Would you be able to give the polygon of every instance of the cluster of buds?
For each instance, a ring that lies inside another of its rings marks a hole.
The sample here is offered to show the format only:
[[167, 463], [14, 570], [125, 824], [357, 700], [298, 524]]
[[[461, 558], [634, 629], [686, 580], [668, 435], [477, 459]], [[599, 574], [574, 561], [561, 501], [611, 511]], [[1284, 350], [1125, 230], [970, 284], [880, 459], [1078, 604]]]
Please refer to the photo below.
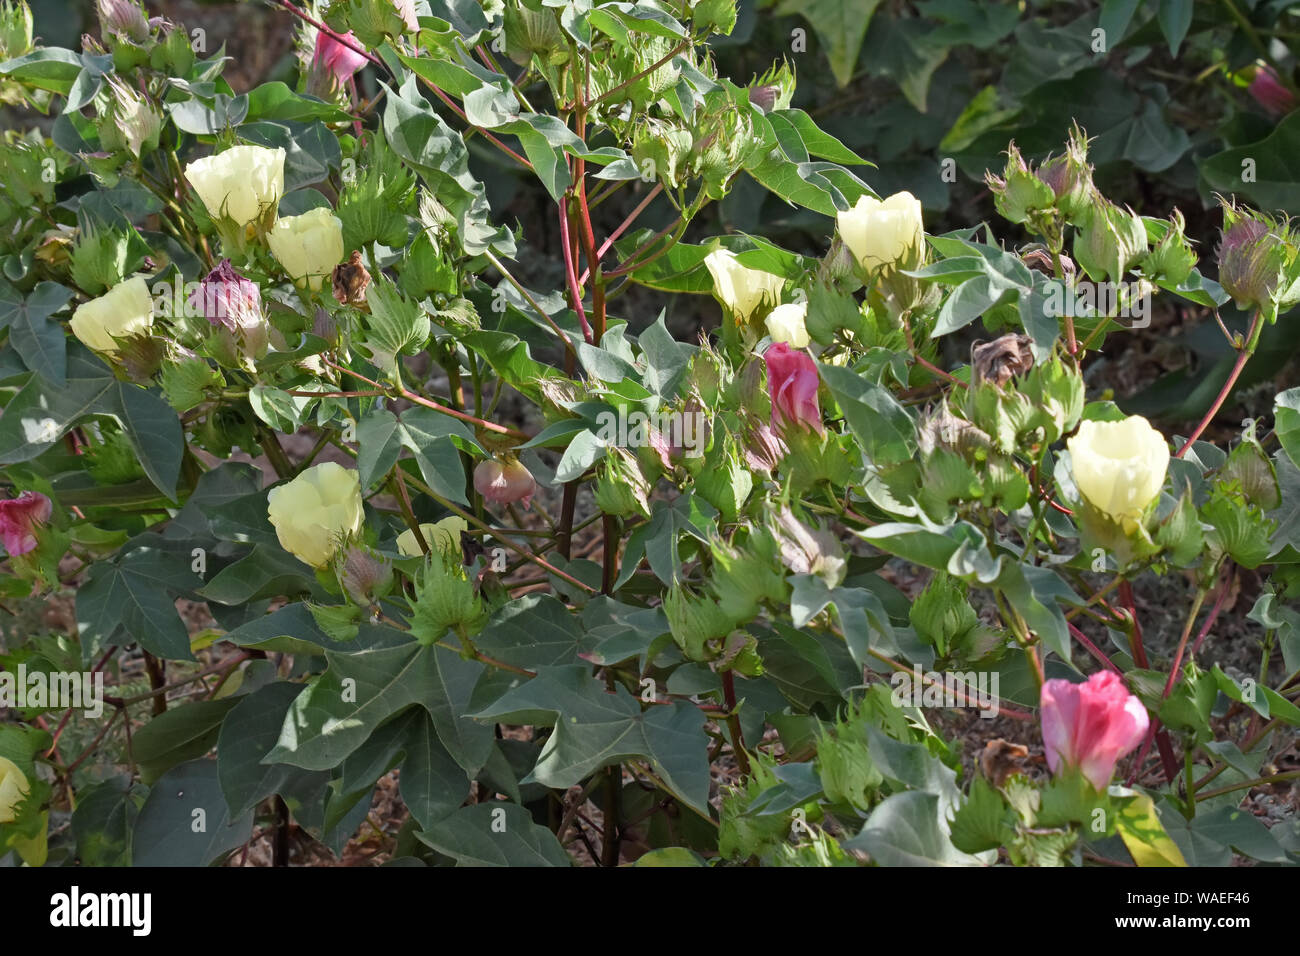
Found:
[[1007, 151], [1008, 160], [1001, 177], [987, 171], [985, 178], [999, 214], [1011, 222], [1026, 224], [1043, 236], [1059, 235], [1058, 216], [1066, 222], [1078, 224], [1093, 204], [1096, 194], [1092, 179], [1092, 166], [1087, 163], [1087, 138], [1076, 125], [1072, 130], [1064, 153], [1059, 156], [1050, 156], [1035, 168], [1025, 161], [1013, 141]]

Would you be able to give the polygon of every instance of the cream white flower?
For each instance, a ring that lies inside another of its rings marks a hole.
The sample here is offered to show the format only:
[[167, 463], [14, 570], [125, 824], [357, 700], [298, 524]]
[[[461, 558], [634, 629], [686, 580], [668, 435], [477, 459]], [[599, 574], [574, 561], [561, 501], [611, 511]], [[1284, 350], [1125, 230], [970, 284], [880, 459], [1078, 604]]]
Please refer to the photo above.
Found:
[[358, 473], [333, 462], [327, 462], [307, 469], [289, 482], [271, 489], [268, 494], [268, 514], [281, 546], [312, 567], [324, 567], [347, 538], [360, 532], [364, 518]]
[[12, 822], [16, 817], [15, 810], [28, 793], [28, 780], [19, 767], [9, 759], [0, 756], [0, 824]]
[[837, 212], [837, 220], [839, 235], [861, 267], [868, 272], [876, 269], [914, 260], [922, 247], [924, 233], [920, 202], [909, 192], [903, 191], [882, 200], [863, 195], [851, 210]]
[[114, 354], [118, 347], [115, 339], [147, 334], [152, 327], [154, 304], [145, 276], [137, 275], [118, 284], [103, 295], [79, 306], [74, 312], [69, 324], [72, 331], [86, 346], [98, 352]]
[[1141, 416], [1130, 416], [1120, 421], [1084, 421], [1067, 444], [1070, 454], [1073, 478], [1081, 494], [1094, 508], [1116, 520], [1137, 520], [1159, 495], [1164, 482], [1170, 458], [1166, 438]]
[[766, 329], [773, 342], [784, 342], [793, 348], [800, 349], [807, 347], [811, 341], [806, 329], [807, 303], [782, 304], [771, 311], [765, 321]]
[[[421, 534], [430, 547], [449, 557], [459, 558], [461, 553], [461, 533], [468, 530], [468, 523], [458, 516], [449, 516], [435, 523], [420, 523]], [[421, 556], [423, 552], [412, 531], [408, 528], [399, 535], [396, 542], [399, 551], [402, 555], [410, 557]]]
[[784, 280], [781, 276], [746, 267], [739, 263], [734, 253], [724, 249], [718, 249], [708, 254], [704, 261], [713, 279], [715, 297], [740, 321], [748, 320], [763, 304], [772, 306], [778, 303]]
[[272, 228], [267, 239], [270, 250], [285, 271], [300, 287], [305, 284], [313, 291], [318, 291], [344, 257], [342, 223], [330, 208], [319, 207], [301, 215], [279, 219]]
[[238, 145], [217, 154], [187, 164], [185, 175], [213, 219], [225, 217], [241, 228], [273, 216], [284, 191], [284, 176], [285, 150], [281, 148], [268, 148], [252, 145]]

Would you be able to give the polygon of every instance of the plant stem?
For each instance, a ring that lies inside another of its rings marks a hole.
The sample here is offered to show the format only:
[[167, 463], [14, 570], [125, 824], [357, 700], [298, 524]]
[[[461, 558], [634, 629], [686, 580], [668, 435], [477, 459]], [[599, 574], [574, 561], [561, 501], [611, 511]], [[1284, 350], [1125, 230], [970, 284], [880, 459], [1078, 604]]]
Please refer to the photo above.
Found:
[[728, 712], [726, 720], [732, 740], [732, 748], [742, 777], [748, 778], [751, 772], [749, 758], [744, 741], [738, 713], [733, 671], [729, 669], [721, 673], [725, 704]]
[[1200, 801], [1239, 790], [1252, 788], [1266, 784], [1282, 782], [1289, 780], [1300, 779], [1300, 770], [1293, 770], [1230, 785], [1195, 795], [1195, 800]]
[[1257, 311], [1249, 331], [1246, 343], [1239, 348], [1237, 358], [1214, 402], [1174, 457], [1181, 458], [1192, 446], [1209, 425], [1224, 403], [1235, 384], [1244, 366], [1253, 353], [1257, 345], [1262, 326], [1263, 314]]

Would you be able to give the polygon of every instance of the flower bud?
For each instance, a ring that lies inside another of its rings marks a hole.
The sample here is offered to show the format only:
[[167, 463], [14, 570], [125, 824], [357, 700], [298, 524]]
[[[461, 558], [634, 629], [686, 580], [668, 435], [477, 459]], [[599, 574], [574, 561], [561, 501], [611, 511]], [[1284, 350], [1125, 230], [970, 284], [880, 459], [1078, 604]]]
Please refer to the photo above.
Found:
[[149, 23], [144, 10], [135, 0], [98, 0], [97, 5], [102, 34], [106, 40], [126, 40], [138, 45], [144, 44], [150, 37]]
[[1084, 222], [1077, 228], [1074, 244], [1074, 259], [1095, 282], [1104, 279], [1120, 282], [1126, 273], [1147, 251], [1147, 236], [1145, 226], [1140, 216], [1104, 200], [1085, 214]]
[[807, 302], [794, 304], [785, 304], [778, 306], [769, 313], [765, 321], [765, 325], [768, 333], [774, 343], [784, 343], [796, 349], [806, 348], [811, 341], [806, 328]]
[[368, 64], [368, 58], [352, 48], [361, 45], [355, 34], [350, 31], [339, 35], [351, 43], [351, 47], [323, 30], [318, 30], [308, 80], [308, 92], [314, 95], [331, 95], [343, 87], [360, 70]]
[[650, 508], [648, 500], [650, 485], [642, 473], [635, 456], [624, 448], [611, 448], [597, 479], [595, 497], [598, 508], [606, 514], [618, 517], [650, 516]]
[[767, 370], [772, 407], [771, 415], [773, 428], [780, 428], [794, 424], [822, 433], [823, 429], [817, 393], [820, 381], [814, 362], [805, 352], [794, 350], [784, 343], [777, 343], [766, 350], [763, 357]]
[[536, 493], [536, 481], [526, 467], [516, 459], [503, 463], [494, 459], [480, 462], [474, 470], [474, 488], [489, 503], [497, 505], [508, 505], [519, 500], [525, 508], [529, 508], [532, 496]]
[[923, 255], [924, 231], [920, 202], [908, 191], [894, 194], [883, 201], [867, 195], [860, 197], [852, 210], [837, 212], [838, 234], [850, 251], [861, 269], [869, 274], [882, 269], [911, 268], [919, 263]]
[[378, 598], [388, 593], [393, 583], [393, 575], [391, 563], [372, 549], [360, 544], [349, 545], [338, 572], [339, 582], [345, 593], [358, 605], [369, 606]]
[[1150, 504], [1157, 499], [1163, 486], [1170, 458], [1167, 442], [1162, 434], [1154, 429], [1144, 417], [1134, 415], [1119, 421], [1082, 421], [1075, 435], [1067, 441], [1074, 481], [1081, 495], [1098, 511], [1116, 521], [1128, 523], [1139, 519]]
[[1296, 261], [1297, 251], [1289, 230], [1264, 216], [1226, 203], [1223, 207], [1224, 221], [1218, 253], [1219, 282], [1242, 309], [1268, 309], [1272, 307], [1289, 265]]
[[12, 823], [16, 818], [16, 811], [29, 792], [29, 783], [26, 776], [16, 763], [0, 755], [0, 824]]
[[116, 285], [103, 295], [79, 306], [74, 312], [69, 325], [74, 334], [89, 348], [107, 355], [117, 354], [120, 340], [135, 336], [147, 335], [152, 327], [154, 305], [145, 276], [137, 275]]
[[290, 481], [268, 491], [268, 515], [282, 547], [306, 563], [317, 568], [324, 567], [347, 540], [361, 531], [363, 520], [363, 508], [358, 473], [336, 463], [326, 462], [307, 469]]
[[162, 115], [157, 111], [138, 93], [111, 73], [106, 79], [112, 94], [112, 104], [110, 112], [104, 121], [113, 123], [123, 144], [136, 159], [140, 158], [143, 153], [157, 148], [163, 123]]
[[271, 252], [295, 284], [318, 292], [344, 256], [344, 247], [341, 222], [328, 207], [319, 207], [301, 215], [278, 219], [266, 238]]
[[[468, 530], [468, 524], [463, 518], [454, 515], [442, 519], [434, 523], [423, 523], [419, 525], [421, 535], [430, 549], [450, 558], [460, 560], [462, 555], [461, 534]], [[396, 543], [399, 552], [406, 557], [418, 557], [425, 554], [411, 529], [407, 529], [397, 536]]]
[[1178, 210], [1174, 210], [1171, 216], [1169, 229], [1148, 256], [1143, 265], [1144, 272], [1178, 286], [1185, 281], [1196, 263], [1197, 258], [1185, 236], [1185, 223], [1182, 215]]
[[209, 343], [212, 353], [230, 367], [247, 364], [263, 357], [269, 348], [269, 327], [264, 315], [258, 285], [235, 271], [227, 258], [201, 281], [199, 289], [192, 294], [189, 307], [203, 315], [214, 328], [213, 336]]
[[795, 76], [788, 64], [783, 60], [781, 64], [768, 70], [763, 76], [756, 79], [748, 89], [748, 100], [764, 113], [768, 113], [789, 108], [795, 87]]
[[670, 589], [663, 600], [663, 607], [674, 640], [687, 658], [694, 661], [707, 661], [717, 659], [721, 650], [721, 643], [733, 629], [733, 622], [723, 610], [709, 597], [695, 595], [685, 588], [679, 585]]
[[1076, 684], [1064, 679], [1053, 679], [1043, 682], [1040, 699], [1042, 732], [1048, 765], [1055, 775], [1070, 769], [1078, 769], [1098, 792], [1105, 790], [1114, 772], [1116, 762], [1140, 743], [1148, 731], [1149, 717], [1141, 702], [1127, 690], [1121, 677], [1108, 669], [1093, 674], [1084, 682]]
[[0, 500], [0, 538], [8, 555], [12, 557], [32, 552], [38, 546], [37, 529], [49, 521], [52, 514], [52, 504], [49, 498], [38, 492], [27, 490], [12, 499]]
[[669, 186], [677, 187], [683, 179], [685, 161], [691, 152], [693, 140], [689, 130], [655, 119], [648, 119], [638, 124], [633, 137], [631, 157], [644, 178], [657, 178]]
[[1041, 164], [1036, 175], [1053, 191], [1056, 207], [1069, 223], [1077, 223], [1083, 218], [1096, 199], [1096, 192], [1092, 179], [1092, 167], [1087, 162], [1087, 137], [1077, 125], [1072, 128], [1065, 153], [1058, 157], [1050, 157]]
[[30, 8], [25, 0], [17, 0], [17, 3], [6, 3], [0, 7], [0, 59], [5, 60], [15, 59], [24, 55], [32, 50], [33, 40], [33, 16]]
[[1013, 141], [1007, 150], [1008, 160], [1001, 178], [987, 171], [984, 181], [994, 196], [994, 203], [998, 213], [1010, 222], [1023, 224], [1033, 213], [1052, 209], [1056, 198], [1052, 188], [1029, 168]]
[[1254, 76], [1246, 90], [1266, 111], [1276, 117], [1285, 116], [1295, 108], [1297, 102], [1295, 94], [1282, 84], [1277, 74], [1271, 66], [1261, 64], [1256, 67]]
[[262, 235], [274, 220], [279, 202], [284, 190], [285, 149], [281, 148], [270, 149], [252, 145], [240, 145], [190, 163], [185, 169], [185, 178], [192, 185], [217, 228], [222, 240], [234, 250], [242, 252], [246, 246], [249, 230]]
[[711, 588], [720, 609], [738, 626], [753, 620], [764, 600], [780, 607], [787, 600], [788, 592], [781, 566], [776, 539], [766, 528], [756, 528], [741, 548], [724, 542], [715, 542], [711, 549], [713, 560]]
[[713, 280], [715, 298], [727, 309], [738, 324], [744, 324], [763, 310], [775, 306], [779, 301], [784, 281], [783, 277], [770, 273], [748, 268], [739, 263], [735, 254], [725, 249], [717, 249], [706, 256], [704, 262]]

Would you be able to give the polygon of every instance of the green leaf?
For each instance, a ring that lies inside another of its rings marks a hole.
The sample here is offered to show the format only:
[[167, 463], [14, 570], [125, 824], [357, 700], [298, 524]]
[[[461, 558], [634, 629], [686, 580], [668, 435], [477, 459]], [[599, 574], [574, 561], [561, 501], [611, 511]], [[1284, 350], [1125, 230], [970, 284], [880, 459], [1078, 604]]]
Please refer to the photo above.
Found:
[[981, 865], [982, 861], [976, 857], [958, 850], [952, 843], [939, 813], [939, 798], [936, 794], [917, 791], [905, 791], [888, 797], [874, 809], [860, 833], [844, 843], [845, 848], [868, 853], [877, 864], [883, 866], [962, 866]]
[[464, 808], [416, 836], [438, 852], [456, 859], [458, 866], [530, 867], [547, 866], [567, 867], [572, 865], [571, 859], [550, 830], [534, 822], [528, 811], [516, 805], [502, 802], [485, 802]]
[[554, 725], [555, 730], [544, 748], [531, 776], [540, 784], [561, 790], [577, 784], [595, 771], [630, 758], [647, 759], [672, 793], [699, 811], [708, 813], [709, 771], [703, 714], [692, 704], [677, 700], [670, 704], [651, 706], [646, 710], [619, 684], [611, 695], [586, 665], [538, 668], [536, 677], [509, 691], [477, 716], [514, 724]]
[[842, 165], [874, 165], [863, 159], [833, 136], [820, 129], [807, 113], [799, 109], [787, 109], [770, 112], [766, 117], [773, 125], [784, 124], [797, 135], [803, 147], [809, 155]]
[[1278, 393], [1274, 400], [1275, 430], [1283, 449], [1294, 465], [1300, 468], [1300, 386]]
[[167, 711], [154, 717], [133, 736], [132, 753], [139, 766], [142, 783], [151, 784], [164, 772], [181, 763], [205, 755], [217, 741], [222, 721], [238, 701], [234, 699], [201, 700], [170, 707]]
[[92, 415], [107, 415], [123, 428], [149, 480], [173, 501], [184, 445], [181, 428], [175, 412], [157, 395], [134, 384], [117, 380], [97, 358], [79, 344], [69, 345], [66, 383], [60, 388], [34, 375], [8, 403], [0, 420], [0, 466], [32, 460], [58, 442], [68, 430]]
[[377, 646], [349, 653], [325, 651], [330, 670], [309, 683], [306, 691], [296, 698], [285, 718], [277, 744], [264, 759], [269, 763], [281, 762], [313, 770], [333, 769], [369, 737], [375, 728], [406, 707], [418, 703], [429, 712], [443, 744], [465, 768], [475, 773], [491, 749], [492, 729], [463, 716], [468, 697], [484, 666], [475, 661], [463, 661], [456, 653], [442, 647], [403, 643], [392, 646]]
[[[1206, 159], [1200, 165], [1201, 177], [1210, 189], [1244, 198], [1262, 209], [1282, 209], [1292, 213], [1300, 213], [1300, 194], [1294, 186], [1300, 179], [1300, 111], [1293, 111], [1278, 122], [1275, 128], [1261, 140], [1225, 150]], [[1245, 168], [1253, 169], [1255, 177], [1250, 181], [1243, 181], [1242, 173]]]
[[85, 58], [71, 50], [55, 47], [48, 47], [35, 50], [23, 56], [0, 63], [0, 74], [25, 85], [64, 95], [69, 93], [75, 80], [82, 71]]
[[1163, 828], [1151, 798], [1145, 794], [1135, 794], [1123, 804], [1116, 817], [1118, 831], [1126, 847], [1139, 867], [1186, 867], [1186, 862], [1180, 850]]
[[138, 867], [202, 867], [218, 862], [228, 853], [244, 844], [252, 836], [253, 812], [231, 818], [220, 786], [216, 761], [195, 760], [177, 766], [162, 776], [152, 788], [138, 816], [132, 839], [132, 864]]
[[129, 775], [120, 775], [77, 789], [77, 805], [71, 816], [71, 829], [76, 842], [76, 850], [79, 861], [83, 866], [95, 867], [130, 866], [131, 840], [139, 810], [138, 801], [143, 801], [144, 787], [133, 787]]
[[45, 281], [38, 283], [25, 299], [6, 282], [0, 279], [0, 328], [8, 326], [11, 343], [27, 367], [52, 384], [58, 386], [64, 385], [67, 371], [66, 338], [63, 325], [50, 321], [50, 317], [61, 310], [73, 296], [73, 290], [53, 282]]
[[410, 450], [425, 481], [437, 494], [462, 504], [468, 504], [465, 494], [466, 480], [463, 463], [453, 438], [478, 451], [484, 451], [466, 427], [455, 419], [427, 408], [416, 406], [403, 411], [400, 418], [385, 409], [376, 408], [358, 424], [358, 468], [363, 488], [368, 488], [380, 477], [388, 472], [396, 461], [402, 448]]
[[139, 548], [119, 556], [116, 561], [93, 563], [86, 581], [77, 592], [76, 606], [83, 651], [88, 659], [108, 646], [138, 643], [146, 650], [161, 658], [175, 660], [193, 660], [188, 632], [175, 607], [175, 596], [192, 592], [200, 583], [185, 561], [177, 561], [173, 554], [150, 548]]
[[345, 122], [350, 118], [348, 114], [334, 105], [312, 97], [296, 94], [282, 81], [274, 81], [261, 84], [247, 94], [247, 120], [283, 120], [298, 121], [319, 120], [327, 122]]
[[845, 87], [852, 78], [863, 41], [879, 0], [856, 0], [850, 3], [843, 0], [784, 0], [774, 12], [778, 15], [799, 14], [809, 23], [821, 43], [838, 86]]
[[258, 803], [275, 794], [284, 792], [291, 781], [310, 774], [298, 768], [280, 764], [267, 765], [260, 762], [274, 746], [288, 709], [304, 688], [301, 684], [278, 680], [240, 699], [223, 721], [217, 738], [218, 774], [221, 789], [231, 814], [237, 816], [255, 808]]
[[822, 379], [835, 396], [853, 433], [870, 459], [878, 465], [894, 464], [911, 459], [917, 444], [916, 424], [912, 417], [887, 389], [868, 380], [843, 367], [821, 364], [819, 369]]
[[548, 595], [528, 595], [511, 601], [498, 610], [475, 639], [475, 646], [488, 656], [516, 667], [532, 670], [538, 667], [577, 664], [589, 643], [581, 619], [556, 598]]

